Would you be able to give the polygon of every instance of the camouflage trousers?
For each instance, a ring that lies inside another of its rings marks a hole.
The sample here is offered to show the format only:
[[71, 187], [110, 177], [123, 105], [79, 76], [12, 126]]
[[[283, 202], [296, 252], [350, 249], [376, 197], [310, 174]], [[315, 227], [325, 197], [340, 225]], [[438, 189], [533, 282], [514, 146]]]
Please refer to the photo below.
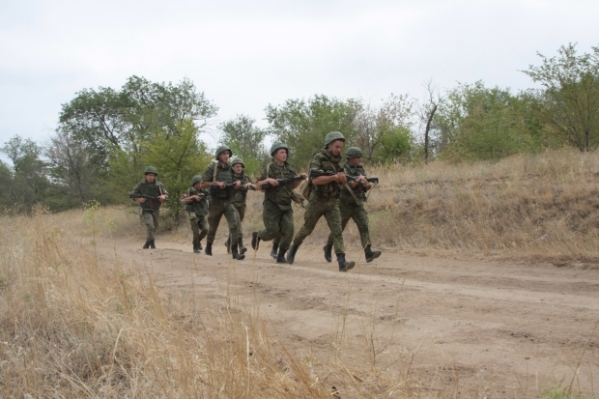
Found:
[[[239, 227], [240, 233], [240, 237], [244, 236], [243, 235], [243, 232], [241, 223], [243, 222], [245, 214], [246, 207], [246, 203], [242, 203], [233, 203], [233, 206], [237, 209], [239, 216], [239, 220], [240, 224]], [[229, 233], [229, 237], [227, 242], [230, 243], [231, 235]]]
[[147, 227], [147, 241], [151, 241], [155, 240], [154, 234], [156, 229], [158, 228], [159, 222], [159, 209], [153, 210], [155, 211], [150, 211], [144, 210], [140, 208], [140, 217], [142, 221]]
[[[368, 214], [363, 205], [357, 205], [352, 197], [351, 202], [342, 200], [339, 201], [339, 207], [341, 218], [341, 229], [344, 230], [349, 220], [353, 219], [358, 229], [360, 237], [361, 243], [363, 249], [368, 245], [370, 245], [369, 224]], [[327, 245], [332, 245], [333, 243], [332, 233], [328, 238]]]
[[294, 234], [294, 227], [293, 210], [289, 204], [289, 210], [281, 210], [279, 206], [274, 202], [266, 199], [263, 204], [263, 221], [266, 228], [258, 232], [259, 240], [268, 241], [273, 240], [285, 251], [289, 248]]
[[239, 214], [237, 208], [228, 200], [222, 200], [213, 198], [210, 205], [210, 209], [208, 217], [209, 228], [207, 238], [207, 244], [213, 244], [218, 226], [223, 215], [224, 215], [228, 223], [230, 236], [235, 244], [241, 237], [241, 226]]
[[341, 220], [338, 202], [337, 198], [319, 198], [317, 197], [310, 200], [305, 208], [304, 220], [304, 224], [300, 229], [293, 240], [293, 244], [299, 246], [307, 236], [311, 234], [321, 216], [324, 216], [330, 230], [330, 233], [336, 254], [345, 254], [344, 244], [342, 235]]
[[192, 242], [194, 245], [199, 244], [202, 239], [208, 234], [208, 227], [206, 219], [204, 215], [198, 215], [194, 212], [189, 212], [189, 216], [190, 220], [191, 228], [193, 235]]

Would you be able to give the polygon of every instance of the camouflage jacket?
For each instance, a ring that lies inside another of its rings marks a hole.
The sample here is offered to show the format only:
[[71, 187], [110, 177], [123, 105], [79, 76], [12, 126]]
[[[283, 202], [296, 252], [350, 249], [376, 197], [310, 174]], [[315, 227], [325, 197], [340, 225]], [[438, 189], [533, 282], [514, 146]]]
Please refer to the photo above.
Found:
[[[157, 197], [164, 194], [168, 194], [162, 183], [157, 180], [150, 184], [144, 178], [134, 187], [132, 193], [135, 194], [149, 195], [147, 196]], [[145, 211], [153, 211], [159, 209], [162, 203], [158, 200], [147, 200], [140, 204], [141, 208]]]

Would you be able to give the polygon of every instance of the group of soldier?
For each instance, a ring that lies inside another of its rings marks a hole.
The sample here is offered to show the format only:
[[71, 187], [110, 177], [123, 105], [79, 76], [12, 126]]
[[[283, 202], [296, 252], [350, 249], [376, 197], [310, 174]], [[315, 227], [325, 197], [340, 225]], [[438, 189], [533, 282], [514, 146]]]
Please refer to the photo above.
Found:
[[[341, 152], [346, 140], [341, 132], [331, 132], [326, 135], [323, 149], [314, 155], [309, 166], [310, 176], [305, 173], [298, 173], [288, 164], [289, 147], [279, 141], [272, 145], [270, 151], [272, 161], [263, 168], [255, 184], [244, 172], [245, 166], [241, 158], [235, 157], [228, 146], [221, 146], [216, 150], [215, 159], [203, 174], [192, 177], [192, 185], [181, 199], [189, 218], [193, 235], [193, 252], [200, 253], [202, 249], [201, 241], [206, 237], [205, 254], [211, 255], [218, 226], [223, 215], [228, 222], [229, 236], [225, 245], [234, 260], [244, 260], [247, 249], [244, 245], [241, 224], [245, 216], [247, 190], [264, 191], [263, 212], [264, 229], [252, 232], [251, 247], [257, 251], [261, 241], [273, 241], [271, 255], [279, 264], [293, 264], [299, 248], [307, 236], [311, 234], [320, 218], [324, 216], [330, 230], [327, 242], [323, 248], [325, 260], [332, 263], [332, 252], [334, 248], [340, 272], [345, 272], [355, 267], [355, 262], [346, 260], [342, 233], [350, 219], [354, 220], [358, 228], [366, 262], [370, 262], [379, 257], [382, 251], [372, 251], [370, 240], [367, 213], [364, 206], [368, 191], [372, 188], [362, 164], [362, 151], [356, 147], [350, 147], [346, 152], [346, 163], [342, 162]], [[145, 178], [135, 186], [132, 196], [140, 205], [141, 218], [147, 227], [147, 239], [143, 248], [155, 248], [154, 232], [157, 227], [160, 206], [169, 196], [163, 185], [157, 179], [158, 173], [155, 167], [149, 166], [144, 171]], [[295, 235], [292, 201], [301, 201], [294, 189], [307, 180], [308, 187], [303, 225]]]

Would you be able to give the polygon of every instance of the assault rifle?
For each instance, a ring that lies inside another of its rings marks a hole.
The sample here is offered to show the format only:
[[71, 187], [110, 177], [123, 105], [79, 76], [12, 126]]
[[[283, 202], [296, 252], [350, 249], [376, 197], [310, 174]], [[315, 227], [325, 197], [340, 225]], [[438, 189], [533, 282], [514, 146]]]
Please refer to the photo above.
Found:
[[[158, 197], [151, 196], [143, 194], [131, 193], [129, 194], [129, 198], [135, 199], [140, 198], [144, 198], [147, 200], [153, 200], [160, 201]], [[170, 200], [168, 198], [163, 201], [165, 202], [170, 202]]]
[[[226, 183], [224, 189], [234, 189], [235, 185], [235, 183]], [[211, 189], [217, 190], [220, 189], [218, 185], [216, 184], [211, 184], [210, 186], [210, 190]], [[240, 188], [238, 190], [242, 191], [246, 191], [249, 189], [240, 184]], [[251, 187], [250, 186], [249, 190], [255, 190], [255, 188]]]
[[[323, 176], [331, 176], [336, 175], [336, 173], [331, 171], [326, 171], [310, 170], [309, 177], [311, 178]], [[373, 183], [378, 184], [379, 182], [379, 178], [377, 177], [370, 177], [372, 178], [367, 178], [368, 183]], [[345, 175], [348, 181], [356, 181], [359, 177], [360, 176], [355, 176]]]
[[[207, 201], [211, 199], [211, 196], [207, 195], [198, 195], [200, 199], [199, 200], [193, 199], [192, 202]], [[186, 203], [182, 201], [185, 199], [186, 198], [181, 199], [181, 202], [184, 203]], [[185, 197], [187, 198], [189, 197]]]
[[[289, 185], [298, 181], [300, 181], [304, 179], [300, 176], [296, 176], [294, 177], [284, 178], [280, 179], [276, 179], [280, 186], [281, 185]], [[264, 183], [260, 185], [262, 189], [272, 188], [273, 186], [269, 183]]]

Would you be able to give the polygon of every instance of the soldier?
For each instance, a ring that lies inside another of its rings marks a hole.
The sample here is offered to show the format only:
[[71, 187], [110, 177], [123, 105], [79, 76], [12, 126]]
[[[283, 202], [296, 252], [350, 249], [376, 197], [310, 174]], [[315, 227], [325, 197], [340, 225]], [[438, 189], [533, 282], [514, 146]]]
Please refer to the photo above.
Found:
[[304, 224], [297, 233], [287, 255], [287, 261], [292, 265], [299, 246], [307, 236], [312, 232], [321, 216], [325, 217], [330, 230], [338, 262], [339, 271], [345, 272], [356, 266], [354, 261], [346, 261], [344, 244], [342, 235], [341, 220], [338, 202], [340, 186], [346, 183], [347, 179], [340, 164], [342, 160], [341, 153], [345, 140], [342, 132], [334, 131], [327, 134], [324, 141], [325, 146], [320, 152], [314, 155], [310, 165], [310, 170], [325, 172], [332, 172], [333, 176], [321, 176], [310, 178], [312, 188], [304, 214]]
[[209, 212], [209, 195], [207, 191], [200, 188], [202, 180], [201, 176], [198, 175], [193, 177], [192, 182], [192, 186], [183, 196], [181, 202], [186, 204], [185, 209], [187, 211], [189, 218], [193, 235], [192, 241], [194, 253], [199, 253], [202, 249], [201, 240], [208, 235], [207, 223], [205, 217]]
[[161, 182], [157, 181], [158, 172], [156, 168], [152, 166], [147, 166], [144, 171], [145, 178], [138, 183], [133, 189], [132, 194], [147, 195], [157, 199], [134, 198], [140, 205], [140, 217], [147, 228], [147, 239], [142, 249], [155, 248], [155, 238], [154, 234], [159, 224], [159, 210], [162, 203], [168, 198], [168, 194]]
[[202, 177], [202, 182], [200, 186], [203, 189], [210, 188], [211, 198], [210, 210], [208, 218], [209, 226], [205, 251], [206, 255], [212, 255], [212, 246], [221, 217], [224, 215], [228, 222], [229, 232], [232, 241], [231, 248], [231, 253], [234, 260], [243, 260], [246, 256], [238, 252], [238, 244], [241, 237], [241, 232], [239, 214], [232, 202], [232, 190], [240, 188], [240, 181], [233, 182], [233, 178], [231, 166], [228, 159], [234, 154], [228, 146], [224, 145], [217, 148], [215, 155], [215, 162], [212, 162]]
[[[233, 195], [232, 204], [236, 207], [239, 214], [241, 237], [239, 240], [239, 252], [243, 254], [248, 250], [243, 243], [243, 232], [241, 228], [241, 223], [243, 222], [245, 213], [247, 192], [249, 190], [255, 190], [255, 186], [249, 177], [244, 172], [245, 166], [241, 158], [236, 156], [231, 159], [231, 164], [233, 171], [233, 182], [240, 181], [241, 186], [239, 190], [234, 190]], [[225, 244], [228, 254], [230, 251], [230, 235]]]
[[[345, 184], [340, 193], [339, 204], [342, 231], [344, 230], [350, 218], [354, 220], [359, 232], [362, 247], [364, 250], [366, 262], [370, 262], [381, 255], [381, 251], [372, 251], [369, 233], [369, 227], [368, 214], [364, 207], [366, 196], [365, 192], [372, 188], [366, 177], [366, 173], [361, 163], [362, 157], [362, 150], [356, 147], [350, 147], [346, 152], [346, 157], [347, 161], [344, 165], [344, 171], [346, 176], [357, 177]], [[330, 263], [332, 259], [333, 236], [329, 235], [327, 244], [323, 247], [325, 259]]]
[[[265, 229], [252, 232], [252, 249], [257, 250], [260, 241], [275, 240], [271, 254], [278, 249], [276, 256], [276, 263], [288, 263], [285, 256], [293, 237], [294, 229], [293, 211], [291, 203], [293, 195], [292, 190], [300, 184], [299, 180], [288, 185], [279, 183], [277, 179], [295, 177], [299, 175], [292, 169], [287, 161], [289, 153], [287, 145], [276, 141], [271, 147], [270, 152], [273, 159], [262, 171], [257, 180], [256, 187], [264, 191], [265, 197], [263, 204], [263, 218]], [[299, 177], [306, 179], [307, 175], [303, 172]], [[263, 186], [267, 184], [268, 188]]]

